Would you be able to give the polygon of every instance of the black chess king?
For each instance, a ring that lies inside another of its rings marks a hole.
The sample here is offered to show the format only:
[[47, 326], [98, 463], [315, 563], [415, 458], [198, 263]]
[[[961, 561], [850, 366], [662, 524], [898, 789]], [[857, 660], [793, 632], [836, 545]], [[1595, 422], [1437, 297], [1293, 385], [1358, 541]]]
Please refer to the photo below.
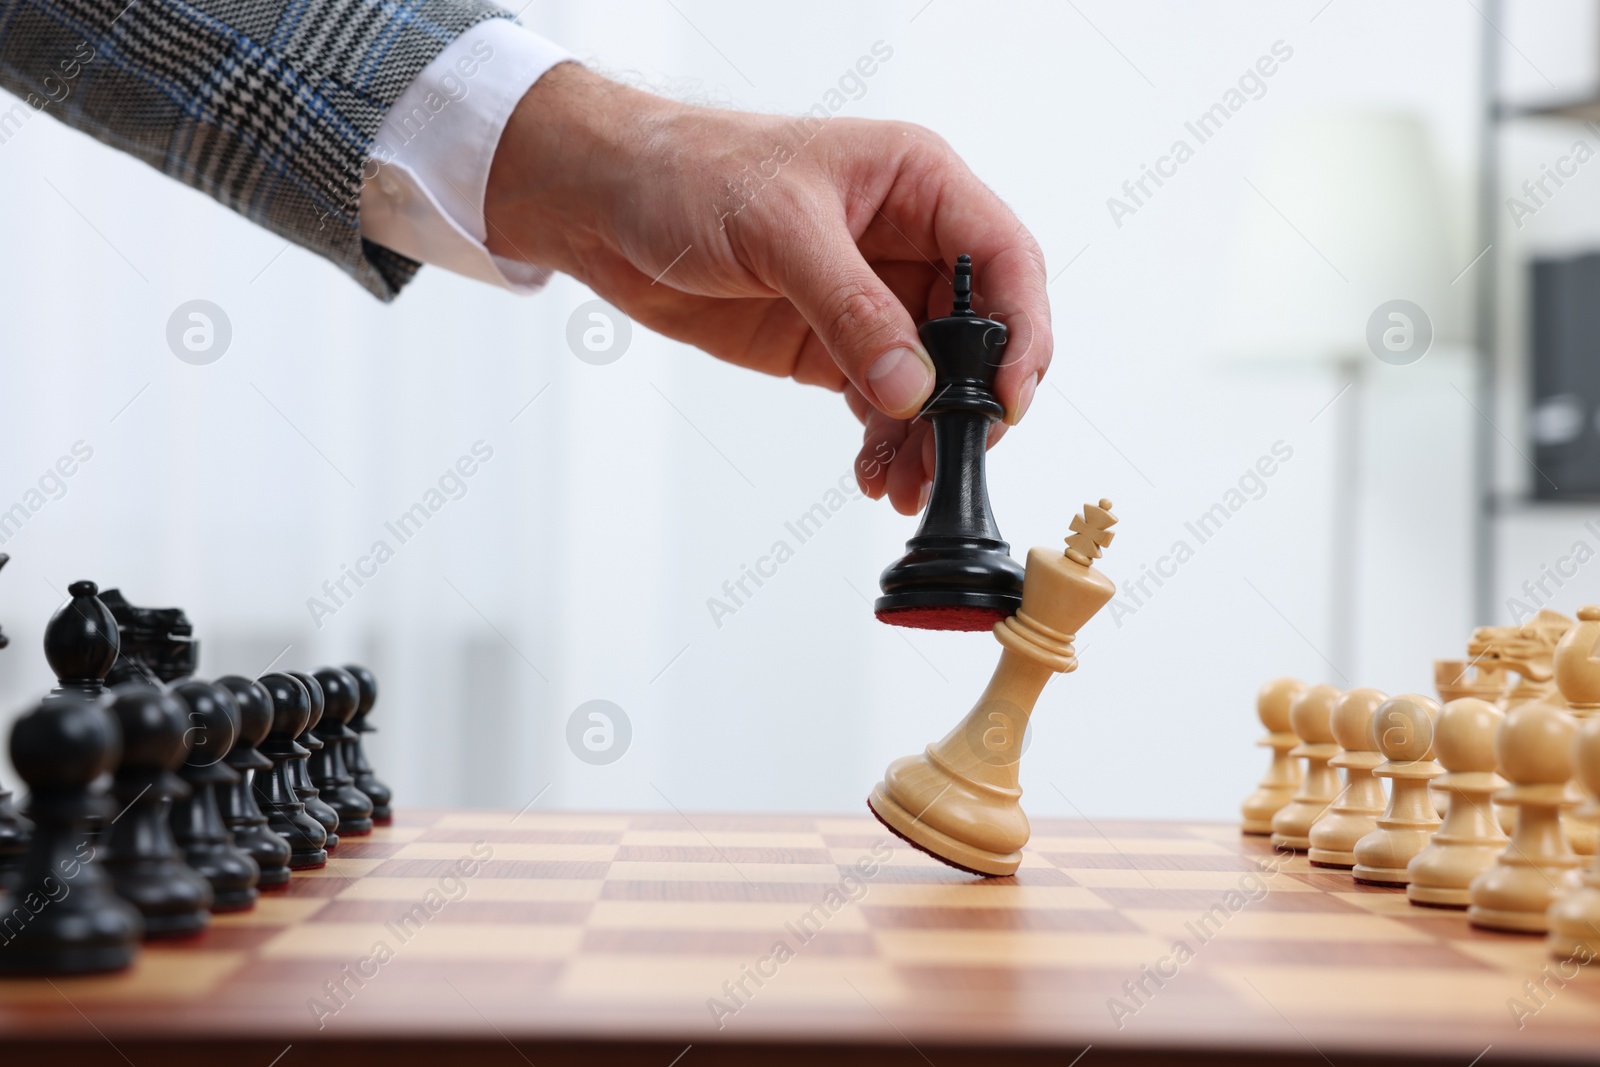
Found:
[[882, 572], [875, 614], [879, 620], [896, 625], [925, 629], [984, 631], [1013, 614], [1021, 604], [1024, 568], [1012, 558], [994, 519], [987, 492], [985, 457], [989, 428], [1005, 411], [992, 390], [996, 375], [1005, 358], [1009, 330], [1003, 323], [977, 315], [972, 309], [972, 267], [969, 255], [960, 255], [955, 266], [953, 313], [924, 323], [918, 333], [935, 366], [935, 389], [918, 416], [931, 422], [935, 446], [935, 471], [928, 503], [916, 534], [907, 543], [907, 552]]

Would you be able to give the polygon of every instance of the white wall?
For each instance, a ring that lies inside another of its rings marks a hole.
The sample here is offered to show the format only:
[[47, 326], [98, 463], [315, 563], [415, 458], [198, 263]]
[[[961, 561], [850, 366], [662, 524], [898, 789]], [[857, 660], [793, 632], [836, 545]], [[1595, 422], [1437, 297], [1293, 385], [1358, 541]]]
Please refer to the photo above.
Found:
[[[49, 685], [39, 635], [69, 581], [89, 576], [143, 604], [185, 606], [203, 638], [202, 673], [257, 672], [287, 645], [286, 665], [365, 658], [385, 686], [372, 755], [404, 804], [527, 804], [623, 808], [856, 810], [884, 764], [943, 733], [979, 692], [997, 653], [986, 635], [901, 632], [876, 624], [864, 599], [915, 525], [879, 503], [851, 502], [735, 615], [714, 626], [705, 603], [850, 468], [860, 431], [836, 397], [738, 371], [639, 329], [626, 356], [608, 367], [580, 363], [564, 342], [568, 315], [591, 295], [565, 278], [521, 300], [428, 269], [394, 306], [381, 307], [335, 271], [157, 174], [47, 120], [35, 120], [0, 150], [1, 507], [81, 438], [95, 455], [4, 549], [16, 558], [0, 578], [0, 622], [15, 641], [0, 657], [0, 704], [14, 712]], [[1333, 419], [1310, 420], [1337, 388], [1328, 375], [1246, 375], [1215, 357], [1218, 319], [1251, 298], [1226, 284], [1233, 237], [1253, 204], [1246, 183], [1274, 126], [1307, 112], [1373, 106], [1418, 112], [1433, 131], [1466, 266], [1479, 16], [1462, 3], [1017, 3], [985, 11], [949, 0], [752, 6], [721, 0], [536, 4], [523, 19], [609, 71], [679, 95], [777, 112], [808, 109], [878, 39], [895, 51], [849, 114], [918, 120], [943, 133], [1037, 233], [1051, 264], [1059, 352], [1029, 418], [991, 457], [993, 506], [1015, 550], [1058, 542], [1082, 502], [1112, 496], [1123, 524], [1103, 566], [1117, 580], [1135, 577], [1280, 439], [1294, 459], [1142, 609], [1085, 630], [1079, 673], [1054, 681], [1041, 701], [1023, 779], [1034, 814], [1231, 816], [1259, 772], [1253, 690], [1279, 673], [1399, 691], [1429, 686], [1431, 659], [1458, 652], [1469, 628], [1467, 476], [1470, 374], [1447, 350], [1410, 369], [1374, 366], [1366, 401], [1364, 535], [1354, 552], [1330, 542]], [[1137, 215], [1114, 226], [1104, 202], [1279, 39], [1294, 60]], [[319, 630], [305, 604], [479, 439], [495, 450], [468, 487]], [[206, 368], [179, 363], [162, 337], [171, 310], [194, 297], [221, 304], [234, 324], [232, 350]], [[567, 715], [591, 698], [617, 702], [632, 721], [632, 748], [607, 767], [580, 763], [565, 746]], [[1330, 566], [1355, 573], [1361, 637], [1349, 663], [1327, 665]], [[1553, 67], [1570, 33], [1541, 25], [1517, 30], [1522, 51]]]

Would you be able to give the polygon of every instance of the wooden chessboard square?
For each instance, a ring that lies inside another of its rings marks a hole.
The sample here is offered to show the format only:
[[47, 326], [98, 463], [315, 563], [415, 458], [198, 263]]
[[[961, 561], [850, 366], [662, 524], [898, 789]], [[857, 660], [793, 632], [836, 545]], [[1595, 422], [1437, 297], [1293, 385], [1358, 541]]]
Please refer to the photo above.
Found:
[[1045, 864], [1025, 864], [1013, 875], [1006, 879], [982, 879], [939, 863], [901, 862], [898, 857], [884, 866], [872, 880], [874, 884], [998, 885], [1011, 884], [1070, 886], [1078, 884], [1068, 873]]
[[382, 827], [375, 827], [372, 833], [358, 839], [368, 841], [408, 842], [417, 838], [430, 829], [430, 824], [424, 821], [415, 821], [406, 823]]
[[1206, 966], [1299, 966], [1312, 965], [1336, 970], [1376, 966], [1421, 969], [1482, 969], [1485, 965], [1453, 946], [1430, 941], [1399, 943], [1377, 942], [1369, 939], [1335, 940], [1320, 937], [1286, 938], [1232, 936], [1232, 931], [1225, 930], [1213, 939], [1203, 943], [1189, 939]]
[[429, 828], [409, 840], [419, 843], [438, 844], [457, 844], [470, 852], [470, 846], [482, 842], [492, 846], [524, 844], [563, 845], [619, 845], [624, 835], [622, 831], [605, 829], [553, 829], [523, 824], [508, 824], [501, 827], [454, 828], [448, 827]]
[[1225, 936], [1230, 939], [1297, 939], [1336, 942], [1382, 942], [1420, 945], [1430, 942], [1428, 935], [1399, 922], [1360, 911], [1344, 912], [1285, 913], [1255, 910], [1247, 903], [1237, 911], [1231, 911], [1219, 900], [1208, 910], [1159, 910], [1125, 909], [1124, 913], [1143, 929], [1170, 938], [1208, 936]]
[[196, 938], [190, 942], [147, 945], [129, 970], [117, 974], [0, 981], [0, 1007], [57, 1006], [108, 1003], [187, 1001], [205, 997], [251, 961], [250, 951], [212, 949]]
[[830, 863], [808, 864], [793, 864], [710, 860], [697, 861], [691, 860], [671, 861], [615, 862], [610, 865], [608, 880], [610, 884], [673, 882], [701, 883], [712, 882], [737, 882], [747, 884], [775, 883], [789, 885], [800, 883], [812, 883], [818, 886], [836, 885], [841, 877], [838, 866]]
[[[473, 880], [510, 879], [520, 881], [554, 879], [600, 880], [605, 878], [610, 865], [609, 861], [571, 860], [510, 860], [490, 859], [480, 862], [477, 871], [471, 876]], [[382, 861], [367, 873], [374, 877], [431, 878], [436, 880], [446, 877], [461, 877], [460, 856], [447, 859], [397, 859]]]
[[1081, 867], [1058, 869], [1057, 874], [1070, 883], [1092, 888], [1145, 888], [1149, 889], [1211, 887], [1215, 884], [1205, 879], [1223, 878], [1225, 885], [1215, 891], [1219, 895], [1229, 888], [1237, 888], [1241, 879], [1250, 872], [1229, 872], [1170, 870], [1150, 870], [1134, 866], [1122, 868], [1112, 867], [1088, 868]]
[[[1172, 887], [1135, 885], [1111, 887], [1095, 886], [1091, 891], [1109, 906], [1122, 910], [1188, 911], [1197, 916], [1222, 901], [1226, 893], [1239, 888], [1236, 877], [1229, 883], [1208, 885], [1204, 888]], [[1306, 913], [1324, 912], [1341, 913], [1358, 913], [1362, 910], [1333, 896], [1300, 890], [1288, 891], [1273, 884], [1268, 892], [1247, 905], [1250, 909], [1260, 911]]]
[[826, 850], [830, 860], [843, 870], [863, 865], [870, 869], [875, 868], [880, 869], [889, 864], [902, 866], [921, 865], [913, 856], [929, 859], [913, 850], [904, 849], [887, 853], [881, 846], [876, 854], [869, 848], [839, 848], [830, 846]]
[[[582, 955], [665, 955], [682, 956], [705, 953], [736, 956], [749, 961], [768, 955], [776, 942], [783, 941], [808, 955], [843, 956], [869, 958], [876, 956], [876, 946], [872, 935], [864, 931], [835, 930], [831, 922], [824, 921], [820, 928], [799, 926], [744, 930], [698, 929], [592, 929], [585, 931], [581, 943]], [[804, 943], [796, 930], [807, 935]]]
[[563, 861], [589, 863], [609, 862], [618, 852], [618, 845], [558, 842], [524, 843], [488, 843], [470, 844], [415, 841], [402, 846], [393, 858], [399, 860], [433, 860], [453, 864], [496, 863], [510, 861]]
[[1157, 871], [1218, 871], [1257, 872], [1261, 870], [1260, 864], [1251, 858], [1223, 853], [1183, 854], [1132, 853], [1094, 850], [1081, 852], [1047, 851], [1038, 854], [1057, 867], [1070, 871], [1082, 869], [1100, 869]]
[[296, 871], [290, 882], [285, 886], [268, 888], [261, 891], [262, 898], [290, 899], [294, 900], [311, 898], [322, 899], [334, 897], [354, 881], [342, 878], [313, 876], [313, 871]]
[[799, 851], [821, 851], [827, 847], [822, 834], [799, 830], [765, 834], [756, 831], [690, 827], [681, 822], [673, 829], [631, 830], [623, 834], [619, 843], [629, 849], [673, 848], [714, 849], [733, 851], [741, 849]]
[[1412, 913], [1393, 918], [1426, 935], [1455, 942], [1489, 942], [1531, 944], [1543, 948], [1543, 935], [1493, 930], [1475, 926], [1465, 921], [1465, 911], [1414, 908]]
[[1045, 855], [1054, 853], [1075, 854], [1108, 854], [1143, 857], [1147, 855], [1178, 856], [1213, 856], [1235, 858], [1239, 853], [1214, 842], [1176, 837], [1153, 838], [1120, 834], [1114, 837], [1096, 834], [1084, 835], [1034, 835], [1029, 841], [1029, 851]]
[[1199, 839], [1204, 835], [1196, 834], [1196, 824], [1158, 820], [1098, 820], [1093, 822], [1082, 819], [1042, 819], [1032, 821], [1033, 833], [1047, 837], [1088, 838], [1100, 839], [1106, 836], [1123, 839], [1191, 841]]
[[749, 881], [725, 877], [719, 873], [717, 877], [697, 880], [687, 877], [654, 880], [643, 876], [628, 880], [608, 881], [601, 889], [601, 900], [724, 902], [729, 903], [759, 902], [776, 903], [803, 903], [808, 906], [818, 900], [826, 883], [821, 881], [803, 882]]
[[259, 948], [276, 936], [281, 928], [267, 925], [245, 926], [227, 926], [213, 922], [211, 928], [194, 941], [194, 946], [209, 951], [217, 950], [232, 951], [253, 950]]
[[303, 872], [302, 876], [306, 878], [336, 878], [350, 881], [369, 874], [385, 860], [378, 858], [353, 858], [345, 854], [341, 846], [338, 856], [330, 856], [326, 865], [320, 868]]
[[283, 930], [259, 949], [263, 958], [318, 958], [349, 962], [371, 955], [377, 943], [386, 943], [398, 957], [436, 959], [526, 959], [563, 958], [575, 954], [582, 936], [582, 928], [570, 925], [502, 922], [491, 924], [451, 923], [437, 916], [422, 924], [401, 924], [396, 920], [314, 923]]
[[1219, 896], [1230, 890], [1257, 892], [1262, 884], [1274, 892], [1289, 894], [1322, 895], [1291, 876], [1272, 874], [1266, 871], [1226, 871], [1162, 870], [1135, 867], [1127, 869], [1101, 868], [1074, 868], [1070, 872], [1074, 879], [1095, 887], [1163, 889], [1206, 889]]
[[[735, 907], [723, 902], [686, 901], [603, 900], [595, 903], [584, 923], [590, 931], [617, 929], [668, 931], [753, 931], [770, 935], [780, 934], [785, 923], [794, 923], [820, 898], [814, 891], [808, 902], [741, 902]], [[863, 932], [869, 928], [868, 913], [859, 905], [834, 912], [826, 925], [828, 930]]]
[[717, 833], [726, 832], [782, 835], [789, 834], [813, 835], [817, 833], [817, 819], [812, 816], [720, 812], [708, 813], [686, 813], [675, 811], [624, 816], [626, 832], [630, 834], [663, 831], [677, 834], [687, 830], [715, 838]]
[[863, 904], [862, 908], [875, 930], [972, 930], [1078, 932], [1138, 932], [1142, 928], [1126, 916], [1110, 909], [1064, 908], [945, 907], [941, 906], [904, 907]]
[[[476, 923], [493, 924], [497, 922], [582, 925], [589, 917], [593, 904], [585, 901], [491, 900], [473, 899], [469, 884], [460, 898], [444, 897], [447, 901], [430, 921], [454, 923]], [[420, 895], [409, 899], [352, 899], [343, 895], [327, 903], [308, 921], [312, 923], [355, 923], [394, 920], [424, 898]]]
[[[1481, 931], [1482, 937], [1453, 939], [1451, 945], [1460, 953], [1490, 966], [1539, 981], [1542, 969], [1548, 965], [1554, 970], [1558, 961], [1549, 956], [1544, 936], [1490, 931]], [[1583, 982], [1600, 985], [1600, 974], [1586, 968], [1582, 972]]]
[[742, 868], [753, 865], [836, 865], [832, 855], [818, 843], [818, 847], [731, 845], [694, 842], [667, 844], [623, 844], [616, 849], [615, 860], [620, 863], [667, 863], [699, 865], [721, 863]]
[[[1458, 968], [1422, 969], [1381, 964], [1334, 969], [1315, 965], [1218, 968], [1210, 972], [1223, 981], [1235, 985], [1237, 995], [1268, 997], [1275, 1010], [1302, 1024], [1314, 1018], [1349, 1018], [1352, 1012], [1376, 1020], [1408, 1021], [1413, 1025], [1429, 1019], [1471, 1022], [1493, 1013], [1500, 1020], [1509, 1020], [1505, 1000], [1519, 994], [1519, 983], [1498, 969]], [[1575, 998], [1556, 998], [1548, 1020], [1542, 1012], [1540, 1022], [1594, 1018], [1594, 1006], [1582, 1004]], [[1330, 996], [1329, 977], [1338, 974], [1338, 996]]]
[[1026, 930], [919, 929], [915, 930], [878, 930], [875, 934], [889, 957], [902, 964], [985, 964], [998, 957], [1015, 966], [1066, 965], [1126, 965], [1132, 970], [1171, 951], [1172, 939], [1155, 933], [1045, 932]]
[[956, 882], [912, 884], [879, 884], [875, 879], [865, 900], [874, 906], [927, 907], [947, 908], [1072, 909], [1108, 910], [1110, 906], [1091, 890], [1077, 886], [1020, 884], [1012, 880], [970, 880], [964, 883]]
[[488, 831], [537, 829], [547, 832], [561, 831], [624, 834], [629, 828], [633, 818], [629, 815], [531, 812], [518, 815], [500, 811], [434, 812], [434, 821], [419, 821], [411, 825], [415, 828], [411, 836], [402, 839], [411, 841], [425, 829], [430, 833], [447, 830]]
[[880, 850], [885, 845], [896, 847], [901, 842], [880, 825], [874, 822], [870, 827], [864, 827], [858, 832], [819, 834], [825, 847], [838, 851], [843, 850], [858, 854], [871, 853], [876, 847]]
[[276, 927], [304, 921], [325, 906], [325, 900], [318, 898], [291, 897], [283, 895], [263, 893], [259, 896], [255, 906], [248, 910], [214, 915], [211, 921], [213, 928], [225, 928], [237, 926], [263, 926]]
[[[537, 902], [542, 901], [592, 901], [598, 899], [605, 884], [602, 879], [550, 879], [519, 881], [510, 879], [484, 880], [474, 878], [467, 880], [470, 899], [481, 901]], [[430, 891], [441, 891], [439, 878], [370, 875], [341, 889], [335, 896], [341, 900], [382, 900], [405, 901], [408, 905], [421, 900]]]
[[[1138, 1004], [1128, 996], [1125, 986], [1141, 977], [1137, 968], [1085, 964], [1075, 961], [1055, 966], [1010, 967], [991, 964], [962, 966], [930, 965], [902, 966], [899, 970], [902, 981], [917, 995], [957, 998], [972, 1010], [992, 1010], [1024, 1017], [1039, 1011], [1057, 1019], [1077, 1018], [1105, 1022], [1111, 1018], [1107, 1002], [1116, 997], [1131, 1008]], [[1237, 1016], [1242, 1007], [1229, 985], [1215, 978], [1186, 969], [1170, 980], [1173, 995], [1166, 998], [1169, 1007], [1161, 1008], [1163, 990], [1158, 990], [1150, 1005], [1159, 1011], [1176, 1009], [1180, 993], [1184, 1006], [1199, 1005], [1204, 1012], [1222, 1011]], [[1064, 1057], [1068, 1064], [1087, 1042], [1082, 1042]]]
[[[725, 983], [735, 982], [760, 958], [747, 955], [697, 955], [677, 958], [667, 955], [582, 957], [567, 965], [559, 981], [559, 993], [566, 998], [664, 1002], [687, 1006], [709, 1021], [711, 1017], [705, 1005], [706, 999], [726, 997]], [[863, 996], [884, 1011], [907, 1002], [909, 996], [896, 968], [882, 960], [812, 954], [807, 946], [799, 946], [795, 956], [753, 994], [750, 1010], [766, 1013], [785, 1007], [861, 1007]]]
[[404, 842], [343, 837], [336, 850], [337, 856], [342, 859], [373, 859], [390, 858], [407, 846]]

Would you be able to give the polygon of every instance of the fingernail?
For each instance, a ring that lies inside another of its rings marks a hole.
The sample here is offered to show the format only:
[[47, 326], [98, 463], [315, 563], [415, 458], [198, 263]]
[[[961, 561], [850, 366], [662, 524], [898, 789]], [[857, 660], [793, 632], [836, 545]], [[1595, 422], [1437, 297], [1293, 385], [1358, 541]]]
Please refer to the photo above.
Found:
[[919, 495], [917, 510], [919, 513], [924, 510], [931, 494], [932, 480], [923, 482]]
[[931, 367], [911, 348], [896, 348], [882, 355], [868, 369], [866, 377], [881, 407], [894, 416], [906, 414], [919, 405], [931, 390], [933, 379]]
[[1014, 417], [1008, 421], [1013, 425], [1019, 423], [1029, 409], [1035, 394], [1039, 378], [1037, 373], [1024, 380], [1020, 390]]

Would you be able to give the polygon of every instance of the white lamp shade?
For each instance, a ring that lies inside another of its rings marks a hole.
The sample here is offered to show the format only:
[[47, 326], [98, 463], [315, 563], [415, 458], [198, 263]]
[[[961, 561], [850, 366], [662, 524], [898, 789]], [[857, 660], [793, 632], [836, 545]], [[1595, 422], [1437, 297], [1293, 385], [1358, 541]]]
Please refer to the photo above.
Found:
[[1416, 117], [1396, 113], [1358, 112], [1296, 118], [1271, 136], [1263, 164], [1247, 175], [1241, 191], [1245, 201], [1219, 347], [1226, 359], [1316, 362], [1369, 356], [1366, 327], [1376, 308], [1389, 301], [1403, 298], [1421, 307], [1431, 322], [1435, 343], [1462, 336], [1462, 293], [1450, 284], [1460, 265], [1451, 264], [1443, 193], [1426, 129]]

